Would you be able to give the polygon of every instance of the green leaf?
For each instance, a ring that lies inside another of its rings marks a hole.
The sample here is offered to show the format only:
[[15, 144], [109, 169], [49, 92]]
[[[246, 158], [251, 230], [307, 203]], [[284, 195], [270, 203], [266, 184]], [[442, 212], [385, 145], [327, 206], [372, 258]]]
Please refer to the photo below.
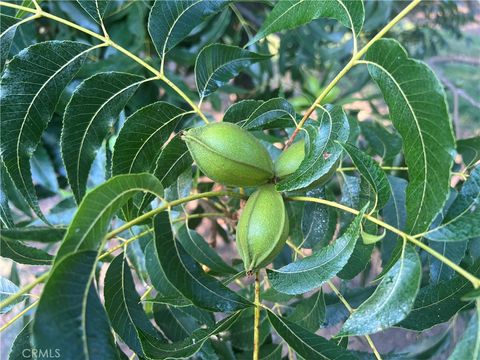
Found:
[[3, 70], [5, 63], [8, 58], [10, 51], [11, 45], [13, 41], [16, 32], [17, 24], [19, 19], [15, 17], [9, 16], [5, 14], [0, 14], [0, 71], [4, 71]]
[[27, 246], [17, 240], [10, 240], [4, 236], [2, 231], [2, 238], [0, 238], [0, 257], [8, 258], [18, 263], [32, 265], [50, 265], [54, 257], [43, 250], [32, 247]]
[[454, 242], [461, 241], [480, 236], [480, 166], [477, 166], [471, 173], [454, 202], [450, 207], [441, 225], [427, 232], [425, 236], [430, 240], [435, 241], [441, 241]]
[[453, 352], [447, 360], [462, 360], [466, 359], [479, 360], [480, 358], [480, 305], [478, 304], [474, 315], [469, 322], [468, 325], [459, 341], [458, 342]]
[[229, 1], [219, 0], [208, 1], [192, 0], [166, 1], [156, 0], [151, 9], [148, 22], [148, 31], [159, 56], [163, 59], [167, 52], [173, 48], [191, 33], [193, 29], [204, 22], [208, 18], [224, 9], [228, 5]]
[[474, 166], [480, 159], [480, 137], [472, 137], [472, 138], [457, 140], [457, 150], [462, 156], [463, 161], [467, 168]]
[[8, 358], [10, 360], [15, 360], [24, 359], [26, 354], [25, 349], [31, 349], [32, 345], [31, 344], [31, 321], [30, 321], [24, 325], [23, 329], [19, 332], [14, 341], [10, 350]]
[[363, 1], [327, 0], [318, 0], [314, 1], [304, 0], [284, 0], [278, 2], [272, 10], [253, 39], [251, 39], [248, 45], [252, 44], [272, 33], [297, 27], [308, 23], [316, 19], [323, 17], [336, 19], [345, 26], [353, 31], [354, 37], [357, 37], [363, 25], [365, 13], [363, 3]]
[[107, 7], [109, 3], [109, 0], [77, 0], [78, 2], [85, 11], [98, 23], [100, 23], [106, 11]]
[[6, 183], [5, 179], [7, 179], [8, 175], [3, 164], [3, 161], [0, 160], [0, 209], [0, 232], [6, 230], [3, 228], [12, 228], [15, 226], [10, 207], [9, 202]]
[[375, 200], [372, 209], [379, 210], [385, 206], [390, 197], [390, 186], [386, 174], [376, 162], [368, 155], [349, 143], [341, 144], [351, 158], [361, 175], [370, 185], [372, 187], [375, 194]]
[[32, 241], [46, 243], [55, 242], [59, 241], [63, 238], [66, 231], [66, 228], [42, 227], [25, 227], [21, 228], [1, 229], [0, 233], [3, 239], [7, 241]]
[[287, 344], [301, 356], [306, 359], [317, 359], [332, 360], [336, 359], [349, 360], [357, 359], [350, 352], [334, 343], [323, 338], [284, 318], [276, 315], [271, 311], [267, 311], [270, 322], [280, 336], [284, 339]]
[[203, 48], [197, 56], [195, 64], [195, 76], [197, 88], [200, 98], [200, 100], [214, 92], [219, 88], [226, 84], [233, 78], [239, 74], [239, 72], [253, 64], [260, 61], [269, 59], [272, 56], [268, 54], [260, 54], [246, 50], [236, 46], [221, 44], [212, 44]]
[[347, 142], [349, 134], [349, 127], [348, 120], [343, 110], [340, 106], [327, 106], [327, 112], [323, 112], [318, 124], [306, 126], [307, 133], [306, 144], [306, 153], [304, 159], [296, 171], [277, 184], [277, 191], [289, 191], [303, 188], [312, 184], [330, 171], [341, 156], [343, 147], [339, 144]]
[[113, 72], [97, 74], [83, 81], [75, 90], [65, 110], [61, 143], [63, 159], [69, 182], [78, 204], [85, 194], [88, 175], [96, 154], [109, 131], [116, 121], [122, 109], [141, 83], [145, 81], [139, 76], [125, 73]]
[[205, 274], [199, 265], [186, 253], [181, 244], [175, 241], [167, 213], [161, 213], [154, 218], [154, 224], [158, 259], [169, 281], [173, 285], [188, 299], [197, 306], [211, 311], [232, 312], [251, 306], [251, 303], [225, 286], [212, 276]]
[[406, 317], [412, 309], [420, 284], [422, 270], [419, 256], [413, 247], [409, 245], [405, 245], [403, 252], [400, 258], [396, 263], [383, 278], [373, 294], [353, 312], [344, 324], [337, 337], [345, 336], [360, 335], [375, 333], [392, 326], [398, 323]]
[[[462, 260], [464, 258], [468, 243], [468, 241], [458, 242], [445, 242], [429, 241], [428, 244], [431, 248], [458, 265]], [[455, 275], [455, 271], [444, 263], [433, 256], [429, 255], [430, 283], [437, 283], [451, 279]]]
[[359, 123], [362, 133], [368, 142], [374, 153], [380, 156], [385, 161], [390, 161], [401, 151], [402, 145], [402, 140], [396, 132], [390, 132], [383, 126], [376, 122], [370, 121], [361, 121]]
[[249, 130], [254, 130], [276, 128], [291, 127], [295, 127], [296, 114], [292, 105], [286, 100], [282, 98], [273, 98], [266, 101], [256, 100], [244, 100], [230, 106], [227, 110], [224, 115], [223, 121], [235, 123]]
[[[301, 223], [301, 227], [303, 235], [304, 236], [300, 247], [318, 249], [327, 245], [333, 237], [336, 229], [337, 221], [337, 213], [332, 207], [322, 204], [314, 202], [307, 202], [303, 209]], [[306, 193], [306, 196], [317, 198], [326, 198], [326, 193], [324, 188], [317, 188]]]
[[287, 265], [277, 270], [267, 269], [267, 273], [271, 286], [277, 291], [288, 294], [301, 294], [317, 288], [338, 273], [344, 266], [347, 262], [355, 246], [356, 241], [359, 236], [361, 220], [365, 210], [364, 208], [344, 233], [332, 244], [315, 252], [310, 256]]
[[310, 331], [315, 332], [320, 328], [325, 320], [326, 310], [324, 295], [322, 289], [315, 294], [306, 299], [303, 299], [297, 303], [295, 305], [294, 311], [288, 316], [288, 320], [294, 322], [304, 328]]
[[34, 344], [38, 350], [47, 351], [52, 348], [59, 351], [62, 357], [70, 359], [88, 359], [92, 358], [114, 359], [118, 356], [107, 315], [92, 281], [97, 260], [97, 251], [83, 250], [63, 257], [56, 265], [43, 290], [34, 319], [32, 330]]
[[193, 160], [187, 147], [185, 142], [178, 137], [174, 137], [165, 146], [158, 157], [153, 174], [158, 178], [164, 186], [166, 188], [173, 184], [184, 171], [191, 167]]
[[[0, 301], [2, 301], [9, 297], [9, 296], [18, 292], [19, 290], [18, 286], [14, 284], [14, 283], [7, 279], [2, 276], [0, 276]], [[20, 302], [24, 300], [24, 296], [20, 296], [15, 302], [8, 306], [0, 309], [0, 314], [3, 314], [9, 312], [15, 304]]]
[[[249, 308], [242, 311], [240, 317], [230, 329], [232, 345], [235, 349], [239, 349], [245, 351], [252, 351], [254, 342], [254, 330], [252, 325], [254, 322], [254, 308]], [[270, 324], [264, 311], [260, 311], [260, 323], [259, 327], [260, 331], [259, 340], [259, 345], [262, 346], [270, 335]]]
[[[447, 321], [459, 311], [468, 305], [468, 302], [463, 301], [462, 297], [473, 289], [469, 281], [459, 276], [446, 281], [436, 284], [429, 285], [420, 289], [410, 313], [399, 325], [404, 328], [420, 331], [427, 329], [437, 324], [442, 323]], [[477, 276], [480, 274], [480, 263], [477, 262], [473, 267], [468, 270]]]
[[238, 312], [218, 322], [214, 327], [206, 329], [199, 329], [194, 332], [192, 336], [176, 343], [167, 343], [152, 336], [140, 330], [140, 337], [145, 355], [147, 359], [180, 359], [189, 358], [199, 351], [202, 346], [211, 336], [227, 330], [236, 322], [242, 312]]
[[226, 264], [220, 256], [206, 242], [196, 231], [190, 229], [184, 224], [177, 232], [177, 237], [182, 246], [188, 254], [198, 262], [206, 266], [213, 271], [220, 274], [236, 274], [237, 270]]
[[159, 197], [163, 197], [163, 189], [159, 181], [152, 174], [132, 174], [115, 176], [91, 191], [84, 197], [69, 227], [55, 258], [56, 263], [67, 254], [84, 249], [99, 251], [105, 241], [105, 236], [110, 225], [111, 220], [117, 211], [133, 196], [139, 192], [149, 192]]
[[408, 58], [406, 52], [396, 40], [382, 39], [373, 44], [366, 54], [366, 59], [370, 74], [380, 87], [390, 112], [390, 118], [404, 141], [403, 147], [406, 163], [409, 169], [409, 184], [407, 188], [407, 220], [406, 231], [411, 234], [426, 231], [434, 218], [444, 205], [448, 195], [450, 180], [450, 171], [453, 161], [455, 143], [444, 90], [442, 85], [431, 70], [424, 63]]
[[137, 354], [143, 357], [140, 341], [138, 335], [138, 329], [155, 336], [156, 331], [150, 322], [140, 303], [140, 298], [135, 289], [135, 284], [130, 270], [127, 263], [124, 259], [124, 254], [119, 254], [111, 263], [105, 276], [104, 294], [106, 310], [113, 328], [125, 343]]
[[[282, 354], [283, 344], [265, 344], [260, 347], [259, 352], [259, 360], [282, 360]], [[253, 354], [254, 353], [251, 351], [236, 354], [236, 360], [250, 360], [253, 358]]]
[[11, 178], [28, 203], [40, 218], [44, 219], [38, 204], [37, 196], [33, 186], [30, 168], [30, 160], [41, 138], [42, 133], [50, 120], [63, 90], [80, 68], [88, 53], [92, 48], [85, 44], [68, 41], [49, 41], [33, 45], [23, 50], [10, 61], [2, 77], [1, 84], [2, 89], [1, 96], [1, 148], [2, 159]]
[[149, 105], [142, 108], [127, 118], [117, 138], [115, 145], [112, 163], [112, 171], [113, 175], [125, 173], [152, 172], [162, 149], [162, 146], [168, 139], [177, 126], [188, 112], [168, 103], [160, 101]]

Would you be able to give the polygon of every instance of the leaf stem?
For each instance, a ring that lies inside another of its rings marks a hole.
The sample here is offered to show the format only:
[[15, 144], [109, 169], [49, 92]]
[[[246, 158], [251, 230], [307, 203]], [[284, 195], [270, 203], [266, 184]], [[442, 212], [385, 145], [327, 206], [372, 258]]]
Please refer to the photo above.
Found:
[[[412, 236], [368, 214], [364, 214], [363, 217], [368, 220], [406, 239], [422, 249], [445, 264], [470, 281], [475, 288], [480, 288], [480, 279], [456, 264], [441, 254], [415, 238]], [[311, 197], [297, 196], [287, 198], [288, 200], [299, 201], [314, 202], [337, 208], [358, 216], [359, 211], [333, 201]]]
[[36, 306], [37, 304], [38, 306], [38, 300], [37, 300], [24, 309], [16, 315], [10, 320], [1, 327], [0, 328], [0, 333], [4, 331], [5, 330], [19, 319], [30, 310]]
[[188, 103], [191, 107], [202, 119], [206, 123], [210, 122], [202, 112], [192, 101], [187, 95], [172, 82], [161, 72], [128, 50], [118, 44], [109, 38], [105, 30], [105, 36], [97, 33], [81, 26], [75, 23], [50, 13], [44, 11], [40, 8], [36, 9], [0, 1], [0, 6], [4, 6], [32, 13], [34, 13], [36, 17], [45, 17], [73, 28], [89, 35], [114, 48], [130, 58], [157, 76], [156, 77], [164, 82], [169, 86], [183, 99]]
[[255, 293], [254, 298], [255, 296], [254, 302], [255, 306], [254, 313], [254, 329], [253, 350], [253, 360], [259, 360], [260, 334], [260, 315], [261, 305], [260, 294], [261, 290], [260, 281], [259, 271], [257, 271], [255, 275], [255, 287], [254, 291]]
[[395, 25], [402, 19], [415, 7], [419, 4], [421, 0], [414, 0], [407, 6], [393, 19], [370, 40], [364, 47], [354, 54], [349, 62], [345, 66], [325, 88], [306, 112], [288, 141], [287, 142], [285, 148], [288, 148], [293, 142], [298, 133], [303, 127], [304, 124], [316, 108], [332, 89], [343, 77], [369, 49], [373, 44], [381, 38]]

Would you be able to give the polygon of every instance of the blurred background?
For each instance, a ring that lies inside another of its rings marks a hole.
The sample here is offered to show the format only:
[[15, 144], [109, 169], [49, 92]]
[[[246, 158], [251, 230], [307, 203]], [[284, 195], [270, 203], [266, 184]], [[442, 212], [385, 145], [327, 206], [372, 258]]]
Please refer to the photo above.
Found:
[[[275, 54], [271, 62], [261, 62], [240, 75], [230, 84], [211, 96], [203, 106], [204, 112], [219, 120], [229, 105], [242, 99], [268, 99], [280, 96], [292, 102], [298, 112], [305, 110], [351, 57], [352, 43], [350, 32], [335, 21], [326, 19], [318, 19], [309, 24], [282, 34], [272, 35], [251, 50]], [[478, 1], [435, 1], [425, 1], [387, 34], [400, 41], [411, 56], [429, 64], [445, 87], [454, 128], [458, 140], [480, 135], [480, 6]], [[73, 90], [81, 81], [97, 72], [113, 70], [144, 74], [144, 69], [110, 47], [94, 53], [73, 82], [63, 94], [58, 109], [32, 159], [32, 172], [42, 207], [51, 223], [59, 226], [68, 224], [75, 210], [75, 205], [68, 187], [59, 148], [61, 128], [61, 114]], [[272, 5], [271, 1], [237, 2], [209, 22], [193, 30], [189, 37], [171, 52], [167, 68], [168, 75], [193, 99], [197, 99], [194, 76], [194, 63], [199, 50], [209, 43], [218, 42], [243, 46], [258, 29]], [[114, 40], [154, 65], [159, 64], [147, 31], [148, 14], [152, 3], [148, 1], [127, 1], [118, 0], [110, 2], [105, 19], [106, 27]], [[350, 115], [361, 123], [390, 125], [387, 109], [376, 86], [372, 83], [364, 66], [357, 66], [343, 79], [330, 95], [329, 100], [350, 110]], [[418, 359], [442, 359], [445, 352], [452, 345], [465, 326], [465, 320], [459, 317], [452, 332], [446, 331], [453, 323], [438, 326], [421, 335], [403, 330], [391, 330], [372, 337], [381, 352], [403, 350], [407, 344], [417, 343]], [[135, 109], [154, 101], [165, 99], [179, 106], [186, 106], [178, 96], [157, 82], [150, 82], [133, 96], [99, 153], [90, 175], [90, 187], [102, 183], [108, 175], [107, 167], [116, 135], [124, 120]], [[29, 45], [46, 40], [61, 39], [91, 41], [86, 35], [47, 19], [42, 19], [22, 25], [17, 29], [10, 53], [10, 58]], [[362, 45], [409, 3], [402, 1], [365, 1], [366, 19], [360, 41]], [[41, 6], [50, 12], [70, 20], [94, 31], [101, 32], [97, 25], [75, 1], [43, 1]], [[40, 225], [5, 173], [2, 163], [2, 186], [10, 201], [16, 224]], [[33, 280], [35, 275], [43, 271], [42, 267], [15, 264], [8, 260], [0, 258], [0, 275], [20, 287]], [[28, 318], [28, 314], [0, 335], [0, 360], [7, 359], [9, 346]], [[216, 242], [221, 235], [206, 219], [201, 232], [211, 242]], [[0, 327], [24, 307], [24, 303], [7, 314], [0, 316]], [[2, 8], [2, 15], [23, 17], [29, 15]], [[378, 271], [381, 261], [372, 259], [372, 274]], [[365, 350], [369, 347], [358, 340], [352, 347]], [[41, 289], [34, 290], [33, 299]], [[228, 246], [221, 251], [228, 252]]]

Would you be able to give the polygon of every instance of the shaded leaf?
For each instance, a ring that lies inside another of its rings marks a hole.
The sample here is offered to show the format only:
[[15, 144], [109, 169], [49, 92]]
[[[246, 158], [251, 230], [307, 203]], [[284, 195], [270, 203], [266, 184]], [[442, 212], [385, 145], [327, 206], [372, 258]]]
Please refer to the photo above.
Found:
[[137, 329], [140, 329], [145, 332], [155, 336], [156, 332], [153, 326], [150, 322], [140, 303], [140, 298], [135, 289], [135, 284], [131, 273], [123, 253], [115, 258], [110, 264], [105, 277], [104, 293], [105, 301], [105, 307], [113, 328], [120, 337], [135, 353], [141, 356], [143, 355]]
[[88, 193], [84, 198], [79, 207], [69, 227], [55, 258], [55, 262], [70, 253], [80, 250], [98, 250], [105, 241], [105, 236], [110, 225], [111, 220], [117, 211], [133, 196], [139, 192], [148, 192], [163, 198], [163, 189], [159, 181], [152, 174], [137, 174], [119, 175], [112, 178]]
[[[253, 351], [254, 335], [254, 330], [252, 325], [254, 322], [254, 308], [250, 308], [243, 311], [242, 312], [239, 318], [231, 328], [231, 339], [233, 347], [244, 351]], [[261, 311], [260, 315], [259, 336], [259, 345], [262, 346], [270, 335], [270, 324], [264, 311]]]
[[252, 44], [270, 34], [276, 32], [289, 29], [292, 29], [310, 22], [321, 17], [334, 18], [353, 31], [355, 38], [359, 34], [364, 22], [364, 11], [363, 1], [351, 1], [337, 0], [339, 1], [323, 0], [312, 1], [304, 0], [285, 0], [277, 3], [270, 13], [253, 39], [251, 39], [248, 45]]
[[26, 246], [21, 242], [17, 240], [10, 240], [4, 237], [2, 231], [2, 237], [0, 240], [0, 257], [8, 258], [18, 263], [32, 265], [50, 265], [54, 257], [43, 250], [32, 247]]
[[44, 227], [26, 227], [22, 228], [1, 229], [1, 237], [7, 241], [33, 241], [45, 243], [54, 242], [60, 241], [63, 237], [66, 231], [66, 228]]
[[462, 156], [463, 161], [467, 168], [470, 167], [480, 160], [480, 137], [472, 137], [472, 138], [457, 140], [456, 142], [457, 146], [457, 150]]
[[400, 258], [396, 263], [383, 278], [373, 294], [352, 313], [345, 323], [337, 336], [342, 336], [363, 335], [377, 332], [396, 324], [402, 320], [408, 315], [412, 308], [420, 285], [421, 275], [421, 265], [419, 257], [413, 246], [405, 245], [403, 252]]
[[[410, 313], [398, 326], [410, 329], [420, 331], [431, 327], [437, 324], [442, 323], [447, 321], [459, 311], [463, 308], [468, 305], [468, 302], [462, 301], [462, 297], [473, 289], [469, 281], [459, 276], [450, 280], [435, 284], [429, 285], [420, 289]], [[480, 263], [477, 263], [469, 270], [477, 276], [480, 272]]]
[[378, 210], [382, 209], [390, 198], [390, 186], [386, 174], [376, 162], [368, 155], [349, 143], [341, 144], [351, 158], [354, 164], [364, 179], [366, 179], [370, 186], [372, 187], [375, 194], [375, 201], [372, 205], [372, 209]]
[[464, 184], [457, 197], [449, 209], [441, 225], [427, 232], [426, 236], [429, 240], [436, 241], [461, 241], [480, 236], [480, 166], [478, 166], [471, 172], [470, 176]]
[[110, 0], [77, 0], [78, 2], [85, 11], [98, 23], [100, 23], [104, 15], [108, 5], [109, 1]]
[[93, 162], [100, 147], [109, 130], [116, 121], [121, 111], [129, 99], [144, 80], [139, 76], [125, 73], [113, 72], [97, 74], [83, 81], [75, 90], [65, 110], [61, 143], [63, 159], [69, 182], [78, 204], [85, 194], [88, 175]]
[[401, 151], [402, 145], [402, 140], [396, 132], [389, 132], [384, 126], [372, 121], [362, 121], [357, 123], [359, 124], [362, 132], [375, 154], [381, 156], [383, 160], [388, 161], [393, 159]]
[[164, 187], [166, 188], [173, 184], [182, 173], [192, 166], [193, 160], [185, 142], [178, 137], [174, 137], [165, 146], [158, 157], [154, 171], [154, 175], [159, 178]]
[[408, 233], [418, 233], [427, 230], [433, 219], [443, 206], [447, 198], [450, 180], [450, 170], [452, 165], [455, 142], [453, 136], [452, 126], [446, 104], [445, 93], [442, 85], [431, 70], [424, 63], [408, 58], [406, 52], [396, 40], [382, 39], [372, 45], [365, 56], [370, 74], [380, 87], [390, 112], [390, 118], [404, 141], [403, 148], [406, 163], [409, 169], [409, 181], [406, 198], [407, 210], [407, 222], [406, 229]]
[[199, 351], [202, 346], [211, 336], [227, 330], [236, 322], [242, 312], [238, 312], [218, 322], [214, 327], [206, 329], [199, 329], [194, 332], [192, 336], [176, 343], [166, 343], [140, 330], [140, 338], [142, 343], [142, 347], [147, 358], [152, 359], [178, 359], [189, 358]]
[[31, 343], [31, 321], [27, 322], [22, 329], [18, 334], [15, 339], [10, 350], [8, 358], [10, 360], [17, 360], [24, 359], [26, 354], [25, 349], [30, 350], [32, 346]]
[[282, 98], [273, 98], [266, 101], [256, 100], [243, 100], [232, 105], [227, 109], [224, 115], [223, 121], [235, 123], [249, 130], [267, 129], [271, 128], [286, 127], [295, 127], [296, 114], [292, 105], [286, 100]]
[[310, 331], [315, 332], [320, 328], [325, 320], [326, 308], [324, 296], [322, 290], [321, 290], [306, 299], [303, 299], [297, 303], [295, 305], [294, 311], [288, 316], [288, 320], [294, 322], [304, 328]]
[[327, 174], [334, 166], [341, 156], [343, 147], [339, 144], [347, 141], [349, 133], [349, 127], [348, 120], [343, 110], [340, 106], [327, 106], [328, 112], [323, 112], [317, 126], [308, 125], [304, 128], [307, 130], [306, 145], [306, 153], [304, 159], [296, 171], [277, 184], [277, 191], [289, 191], [306, 187]]
[[155, 235], [157, 246], [157, 256], [166, 276], [173, 285], [187, 298], [195, 305], [202, 308], [213, 311], [231, 312], [251, 306], [251, 303], [225, 286], [213, 277], [205, 274], [201, 268], [185, 251], [181, 245], [174, 238], [167, 213], [161, 213], [154, 218]]
[[30, 168], [30, 160], [41, 138], [42, 133], [50, 120], [63, 90], [74, 76], [86, 58], [87, 54], [92, 48], [85, 44], [68, 41], [49, 41], [33, 45], [23, 50], [11, 60], [3, 74], [1, 82], [2, 91], [1, 96], [1, 155], [8, 172], [13, 181], [34, 211], [43, 219], [34, 188]]
[[186, 224], [177, 230], [177, 237], [183, 248], [188, 254], [198, 262], [206, 266], [211, 270], [217, 273], [224, 274], [236, 274], [237, 270], [226, 264], [220, 256], [206, 242], [197, 232], [188, 228]]
[[228, 5], [229, 1], [217, 0], [209, 0], [205, 1], [195, 0], [166, 1], [156, 0], [151, 9], [148, 22], [148, 30], [158, 54], [160, 58], [164, 58], [165, 54], [190, 34], [195, 27], [201, 24], [209, 17], [220, 11]]
[[357, 359], [349, 351], [335, 344], [335, 343], [315, 334], [292, 322], [282, 317], [277, 316], [271, 311], [267, 311], [270, 322], [280, 336], [284, 339], [287, 344], [301, 356], [306, 359], [333, 359], [352, 360]]
[[6, 177], [8, 177], [2, 161], [0, 160], [0, 208], [0, 231], [2, 231], [6, 228], [13, 228], [15, 225], [12, 216], [9, 204], [9, 201], [7, 193], [7, 187], [5, 181]]
[[10, 52], [10, 48], [12, 44], [15, 34], [17, 26], [19, 19], [2, 13], [0, 16], [0, 71], [3, 71], [4, 64], [8, 58]]
[[474, 315], [469, 322], [467, 327], [459, 341], [456, 346], [453, 352], [448, 359], [451, 360], [458, 360], [469, 359], [471, 355], [473, 360], [480, 360], [480, 307], [477, 303], [477, 307]]
[[92, 358], [115, 359], [119, 356], [117, 351], [105, 310], [96, 291], [92, 281], [97, 260], [97, 251], [82, 250], [64, 257], [57, 263], [44, 288], [33, 322], [32, 333], [35, 346], [38, 350], [47, 351], [51, 349], [57, 349], [63, 357], [70, 359], [88, 359]]
[[[469, 241], [455, 242], [445, 242], [429, 241], [428, 245], [433, 249], [457, 265], [461, 262], [464, 257], [468, 242]], [[443, 262], [430, 255], [429, 258], [430, 279], [431, 283], [438, 283], [450, 279], [455, 275], [455, 271]]]
[[365, 210], [364, 208], [344, 233], [332, 244], [318, 250], [310, 256], [287, 265], [277, 270], [267, 269], [267, 273], [271, 286], [277, 291], [289, 294], [301, 294], [319, 287], [339, 272], [347, 262], [355, 246], [356, 241], [359, 236], [361, 220]]
[[196, 84], [200, 100], [214, 92], [219, 88], [226, 84], [233, 78], [238, 75], [240, 71], [259, 61], [266, 60], [272, 57], [268, 54], [260, 54], [246, 50], [236, 46], [221, 44], [212, 44], [203, 48], [198, 55], [195, 64], [195, 74]]

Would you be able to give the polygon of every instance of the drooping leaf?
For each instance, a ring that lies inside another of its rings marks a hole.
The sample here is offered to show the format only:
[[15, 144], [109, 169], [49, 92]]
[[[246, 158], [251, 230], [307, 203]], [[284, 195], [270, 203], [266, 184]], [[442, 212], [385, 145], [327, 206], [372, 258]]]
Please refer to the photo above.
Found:
[[18, 263], [32, 265], [50, 265], [54, 257], [43, 250], [28, 246], [17, 240], [10, 240], [3, 236], [3, 231], [0, 240], [0, 257], [8, 258]]
[[162, 150], [158, 157], [153, 174], [158, 178], [159, 178], [162, 184], [165, 188], [168, 187], [174, 183], [180, 175], [192, 165], [193, 160], [185, 142], [178, 137], [173, 137]]
[[205, 329], [199, 329], [193, 333], [193, 335], [179, 342], [173, 343], [167, 343], [152, 336], [140, 330], [140, 337], [143, 350], [147, 358], [154, 359], [180, 359], [189, 358], [199, 351], [202, 346], [211, 336], [227, 330], [236, 322], [242, 312], [236, 312], [236, 313], [218, 322], [214, 327]]
[[185, 38], [186, 38], [195, 27], [201, 24], [209, 17], [219, 12], [228, 5], [229, 1], [219, 0], [209, 0], [205, 1], [195, 0], [166, 1], [156, 0], [151, 9], [148, 22], [148, 30], [158, 54], [162, 58], [174, 47]]
[[128, 117], [120, 132], [115, 144], [112, 165], [112, 174], [147, 172], [152, 172], [163, 145], [172, 133], [177, 125], [184, 117], [188, 113], [181, 109], [168, 103], [160, 101], [144, 107]]
[[368, 155], [349, 143], [341, 144], [351, 158], [353, 162], [364, 179], [366, 179], [370, 186], [372, 187], [375, 194], [375, 201], [372, 205], [372, 209], [378, 210], [382, 209], [390, 198], [390, 186], [386, 174], [376, 162]]
[[305, 329], [299, 325], [275, 314], [271, 311], [267, 311], [270, 322], [278, 334], [284, 339], [287, 344], [301, 356], [306, 359], [322, 359], [327, 360], [332, 359], [353, 360], [357, 358], [347, 350], [335, 344], [335, 343], [315, 334]]
[[235, 123], [249, 130], [254, 130], [275, 128], [282, 127], [295, 127], [296, 114], [292, 105], [286, 100], [282, 98], [273, 98], [266, 101], [256, 100], [244, 100], [230, 106], [227, 110], [224, 115], [223, 121]]
[[225, 263], [215, 250], [214, 251], [196, 231], [189, 229], [186, 225], [177, 230], [177, 236], [178, 240], [187, 253], [197, 261], [202, 264], [207, 266], [211, 270], [217, 273], [224, 274], [236, 274], [238, 271]]
[[468, 168], [472, 166], [477, 162], [480, 161], [480, 137], [472, 137], [472, 138], [457, 140], [457, 151], [462, 155], [463, 161]]
[[127, 263], [124, 259], [124, 254], [120, 254], [110, 264], [105, 277], [104, 293], [106, 310], [113, 328], [126, 344], [137, 354], [143, 356], [137, 328], [151, 335], [155, 336], [156, 332], [152, 324], [151, 324], [140, 303], [140, 298], [135, 289], [135, 284], [131, 273]]
[[374, 43], [365, 56], [370, 74], [380, 88], [390, 111], [390, 117], [395, 127], [403, 139], [403, 146], [406, 163], [409, 169], [409, 183], [407, 187], [407, 217], [406, 232], [411, 233], [418, 233], [427, 230], [433, 219], [443, 206], [448, 195], [451, 169], [455, 144], [443, 87], [434, 74], [424, 63], [408, 58], [406, 52], [396, 40], [382, 39]]
[[106, 10], [109, 3], [109, 0], [77, 0], [78, 2], [85, 11], [98, 23], [100, 23], [104, 15]]
[[306, 152], [304, 159], [296, 171], [277, 184], [277, 191], [289, 191], [307, 187], [323, 176], [329, 173], [341, 156], [343, 147], [339, 144], [347, 141], [349, 133], [349, 127], [348, 120], [343, 110], [340, 106], [327, 106], [327, 112], [322, 112], [318, 125], [307, 125]]
[[[332, 207], [313, 202], [309, 202], [304, 205], [301, 221], [301, 226], [303, 237], [301, 247], [318, 249], [325, 246], [332, 239], [336, 229], [337, 221], [337, 213]], [[307, 192], [305, 196], [319, 198], [326, 198], [326, 192], [324, 188], [319, 188]]]
[[200, 100], [214, 92], [219, 88], [228, 83], [228, 81], [238, 75], [240, 71], [259, 61], [270, 59], [270, 54], [260, 54], [246, 50], [236, 46], [221, 44], [212, 44], [203, 48], [198, 55], [195, 64], [195, 74], [196, 84]]
[[143, 80], [139, 76], [125, 73], [113, 72], [97, 74], [83, 81], [75, 90], [65, 110], [61, 143], [62, 149], [62, 154], [70, 185], [78, 204], [85, 194], [88, 175], [93, 162], [100, 147], [109, 130], [116, 121], [122, 109]]
[[69, 227], [55, 258], [55, 263], [68, 254], [80, 250], [85, 249], [98, 251], [105, 240], [104, 238], [108, 230], [112, 218], [119, 209], [134, 195], [139, 192], [148, 192], [163, 198], [163, 189], [157, 178], [150, 174], [133, 174], [119, 175], [110, 179], [87, 194], [82, 201]]
[[66, 231], [66, 228], [44, 227], [26, 227], [22, 228], [1, 229], [1, 237], [7, 241], [33, 241], [45, 243], [54, 242], [60, 241], [63, 237]]
[[65, 256], [57, 263], [44, 288], [33, 322], [32, 333], [35, 346], [38, 350], [47, 351], [51, 349], [57, 349], [63, 357], [70, 359], [92, 359], [96, 358], [109, 359], [114, 359], [118, 356], [107, 315], [92, 281], [97, 259], [97, 251], [83, 250]]
[[318, 292], [306, 299], [303, 299], [296, 304], [293, 312], [288, 316], [288, 320], [294, 322], [304, 328], [310, 331], [315, 332], [319, 329], [325, 320], [326, 307], [323, 292], [322, 290], [318, 291]]
[[390, 132], [383, 126], [376, 122], [368, 121], [363, 121], [359, 123], [362, 132], [369, 144], [375, 154], [380, 155], [385, 162], [391, 160], [401, 151], [402, 145], [402, 141], [396, 132], [394, 133]]
[[480, 360], [480, 305], [477, 301], [477, 307], [474, 316], [470, 320], [467, 327], [462, 335], [453, 352], [447, 360], [461, 360], [465, 359]]
[[[447, 321], [459, 311], [468, 305], [468, 302], [463, 301], [462, 297], [473, 289], [469, 281], [459, 276], [457, 276], [449, 280], [436, 284], [429, 285], [420, 289], [414, 304], [409, 315], [398, 325], [408, 329], [419, 331], [427, 329], [437, 324], [442, 323]], [[480, 263], [477, 262], [468, 270], [475, 275], [478, 276], [480, 272]]]
[[427, 232], [426, 236], [429, 240], [436, 241], [461, 241], [480, 236], [480, 166], [477, 166], [471, 173], [454, 202], [450, 207], [441, 225]]
[[212, 311], [233, 312], [251, 306], [250, 302], [225, 286], [213, 277], [204, 273], [200, 266], [186, 253], [181, 244], [176, 241], [173, 236], [169, 219], [167, 213], [161, 213], [154, 218], [155, 235], [157, 244], [157, 256], [166, 276], [172, 285], [176, 287], [180, 292], [194, 304], [199, 307]]
[[385, 275], [373, 294], [352, 313], [345, 323], [337, 336], [342, 336], [363, 335], [378, 332], [398, 323], [408, 315], [412, 308], [420, 285], [421, 275], [421, 265], [419, 257], [417, 253], [413, 247], [407, 244], [404, 248], [402, 255], [395, 265]]
[[21, 193], [38, 216], [44, 219], [38, 204], [37, 196], [33, 186], [30, 168], [30, 160], [40, 140], [42, 133], [50, 120], [63, 90], [80, 68], [88, 53], [92, 48], [85, 44], [68, 41], [49, 41], [33, 45], [23, 50], [11, 60], [3, 74], [1, 82], [2, 91], [1, 96], [1, 156], [9, 174]]
[[250, 40], [249, 45], [254, 43], [272, 33], [297, 27], [308, 23], [315, 19], [323, 17], [336, 19], [345, 26], [353, 31], [355, 37], [358, 35], [363, 25], [365, 13], [363, 1], [348, 1], [340, 0], [336, 1], [324, 0], [311, 1], [305, 0], [285, 0], [277, 3], [270, 13], [253, 39]]
[[[0, 301], [2, 301], [9, 297], [9, 296], [18, 292], [19, 290], [18, 286], [14, 284], [14, 283], [7, 279], [2, 276], [0, 276]], [[24, 296], [21, 296], [14, 302], [10, 305], [6, 307], [2, 308], [0, 308], [0, 314], [3, 314], [9, 312], [14, 305], [19, 302], [24, 300]]]
[[271, 286], [276, 290], [283, 293], [292, 294], [301, 294], [319, 287], [328, 280], [340, 271], [347, 262], [355, 246], [356, 241], [359, 237], [361, 220], [365, 210], [364, 208], [344, 233], [332, 244], [318, 250], [310, 256], [287, 265], [277, 270], [267, 269], [267, 273]]

